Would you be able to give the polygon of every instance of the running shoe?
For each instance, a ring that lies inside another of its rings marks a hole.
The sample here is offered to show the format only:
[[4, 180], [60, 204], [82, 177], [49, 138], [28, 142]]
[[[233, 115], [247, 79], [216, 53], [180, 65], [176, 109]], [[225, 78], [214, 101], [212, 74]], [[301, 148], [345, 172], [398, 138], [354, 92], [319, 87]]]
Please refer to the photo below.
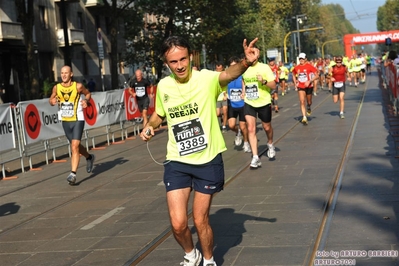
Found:
[[222, 129], [222, 133], [226, 133], [227, 131], [226, 126], [223, 126]]
[[307, 108], [307, 115], [310, 116], [311, 114], [311, 108], [309, 105]]
[[248, 142], [244, 142], [243, 149], [245, 153], [251, 153], [252, 152], [251, 149], [250, 144]]
[[209, 263], [204, 266], [217, 266], [215, 262], [211, 263]]
[[301, 122], [303, 125], [307, 125], [308, 123], [308, 121], [306, 117], [304, 117], [301, 121]]
[[344, 113], [340, 113], [340, 118], [343, 119], [345, 118]]
[[94, 154], [89, 154], [91, 155], [91, 159], [87, 159], [86, 161], [87, 163], [86, 167], [87, 173], [91, 173], [93, 169], [94, 166], [95, 156]]
[[237, 134], [235, 138], [235, 146], [240, 146], [242, 143], [242, 139], [243, 141], [242, 135], [238, 134]]
[[286, 93], [282, 92], [282, 96], [286, 95], [284, 94]]
[[275, 157], [276, 151], [275, 153], [275, 148], [273, 144], [269, 144], [268, 142], [267, 146], [268, 148], [267, 152], [267, 156], [271, 159]]
[[317, 96], [317, 93], [315, 92], [312, 94], [315, 96]]
[[255, 169], [261, 166], [261, 162], [260, 160], [256, 158], [252, 158], [250, 165], [251, 168], [255, 168]]
[[280, 111], [277, 109], [275, 109], [275, 113], [278, 113]]
[[202, 259], [202, 254], [197, 250], [199, 249], [195, 249], [195, 259], [190, 259], [185, 256], [184, 257], [184, 261], [179, 264], [182, 266], [199, 266], [200, 263]]
[[70, 185], [74, 185], [76, 181], [76, 174], [72, 173], [70, 173], [67, 178], [67, 180], [69, 184]]

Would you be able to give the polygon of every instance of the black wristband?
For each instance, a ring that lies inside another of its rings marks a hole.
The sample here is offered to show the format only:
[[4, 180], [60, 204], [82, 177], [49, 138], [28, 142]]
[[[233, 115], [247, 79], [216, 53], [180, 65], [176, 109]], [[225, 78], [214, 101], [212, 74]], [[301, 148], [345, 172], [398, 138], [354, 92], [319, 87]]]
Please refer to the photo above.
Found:
[[263, 80], [262, 84], [265, 85], [269, 82], [267, 80]]

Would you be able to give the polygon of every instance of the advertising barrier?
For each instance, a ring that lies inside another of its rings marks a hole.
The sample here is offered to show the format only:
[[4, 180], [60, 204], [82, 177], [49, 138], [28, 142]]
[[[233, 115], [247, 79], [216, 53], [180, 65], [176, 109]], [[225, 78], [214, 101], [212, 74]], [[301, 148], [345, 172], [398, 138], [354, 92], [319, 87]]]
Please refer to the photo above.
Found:
[[0, 145], [0, 153], [10, 149], [16, 149], [15, 132], [16, 132], [13, 121], [12, 112], [12, 105], [10, 104], [1, 104], [0, 107], [0, 134], [1, 138]]
[[[6, 156], [11, 150], [18, 151], [20, 155], [13, 159], [24, 156], [28, 156], [30, 165], [32, 170], [31, 158], [30, 157], [33, 153], [45, 152], [47, 161], [47, 153], [51, 139], [64, 137], [64, 133], [61, 122], [58, 116], [58, 106], [50, 106], [48, 98], [35, 100], [19, 102], [16, 108], [16, 114], [13, 120], [13, 114], [12, 105], [8, 104], [0, 104], [0, 162], [4, 169], [4, 163], [12, 160], [3, 158], [11, 158], [10, 156]], [[84, 109], [85, 125], [85, 132], [94, 129], [107, 128], [111, 125], [120, 125], [121, 131], [127, 129], [123, 127], [125, 122], [141, 117], [138, 107], [136, 99], [129, 94], [128, 89], [118, 90], [100, 92], [93, 92], [87, 108]], [[155, 109], [155, 99], [150, 97], [150, 106], [148, 111], [148, 115], [152, 114]], [[31, 146], [35, 146], [35, 151], [30, 152], [26, 152]], [[15, 136], [21, 136], [21, 141], [16, 141]], [[24, 170], [23, 161], [21, 158], [21, 166], [23, 172]], [[111, 134], [110, 130], [106, 130], [107, 134]], [[6, 177], [3, 170], [3, 178]], [[156, 87], [153, 91], [155, 95]]]
[[389, 65], [385, 67], [385, 81], [387, 84], [388, 89], [391, 101], [392, 101], [395, 112], [396, 114], [398, 111], [399, 99], [399, 66], [397, 65], [389, 64]]
[[19, 110], [21, 117], [23, 133], [22, 135], [25, 145], [32, 144], [36, 142], [64, 135], [64, 132], [61, 123], [58, 118], [58, 106], [51, 106], [48, 101], [48, 99], [41, 99], [39, 100], [33, 100], [25, 102], [19, 102], [17, 106]]
[[113, 91], [99, 92], [94, 92], [91, 94], [91, 98], [88, 103], [88, 107], [84, 109], [84, 114], [86, 123], [85, 125], [85, 129], [89, 129], [97, 127], [104, 126], [116, 123], [121, 121], [126, 120], [126, 115], [124, 98], [124, 94], [123, 90], [117, 90]]

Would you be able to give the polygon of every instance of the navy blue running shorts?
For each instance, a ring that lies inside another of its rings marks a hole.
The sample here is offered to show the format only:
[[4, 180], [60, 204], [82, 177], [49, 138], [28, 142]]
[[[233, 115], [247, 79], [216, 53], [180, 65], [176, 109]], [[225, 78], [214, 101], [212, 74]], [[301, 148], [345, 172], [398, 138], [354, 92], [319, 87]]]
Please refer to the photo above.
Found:
[[214, 159], [207, 163], [200, 165], [187, 164], [176, 161], [171, 161], [164, 165], [165, 172], [164, 173], [164, 183], [167, 192], [173, 190], [187, 188], [189, 187], [204, 194], [213, 194], [222, 190], [224, 185], [224, 165], [222, 155], [218, 154]]
[[65, 134], [67, 138], [70, 142], [73, 140], [81, 140], [85, 124], [85, 121], [63, 121], [62, 124]]

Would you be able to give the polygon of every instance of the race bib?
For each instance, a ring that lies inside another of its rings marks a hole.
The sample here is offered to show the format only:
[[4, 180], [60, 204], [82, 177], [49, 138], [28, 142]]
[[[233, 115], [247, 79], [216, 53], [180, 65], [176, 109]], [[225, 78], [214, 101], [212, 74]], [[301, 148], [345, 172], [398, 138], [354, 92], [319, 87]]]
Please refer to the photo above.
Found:
[[61, 117], [69, 118], [74, 116], [74, 104], [70, 102], [63, 102], [62, 104], [61, 102], [60, 111]]
[[255, 100], [259, 98], [259, 93], [258, 86], [255, 84], [254, 84], [250, 86], [245, 86], [246, 99], [247, 98], [249, 100]]
[[200, 119], [197, 118], [192, 120], [186, 121], [172, 126], [172, 130], [174, 135], [177, 146], [178, 151], [180, 156], [184, 156], [190, 154], [202, 151], [207, 147], [207, 139], [202, 126]]
[[136, 96], [139, 97], [143, 97], [145, 94], [145, 87], [138, 87], [134, 90], [136, 91]]
[[304, 83], [308, 81], [308, 77], [307, 77], [306, 73], [299, 73], [298, 76], [298, 80], [299, 82]]
[[334, 86], [335, 88], [339, 88], [343, 87], [344, 83], [342, 82], [334, 82]]
[[230, 92], [229, 98], [231, 102], [238, 102], [242, 100], [241, 98], [242, 90], [240, 89], [231, 89]]

